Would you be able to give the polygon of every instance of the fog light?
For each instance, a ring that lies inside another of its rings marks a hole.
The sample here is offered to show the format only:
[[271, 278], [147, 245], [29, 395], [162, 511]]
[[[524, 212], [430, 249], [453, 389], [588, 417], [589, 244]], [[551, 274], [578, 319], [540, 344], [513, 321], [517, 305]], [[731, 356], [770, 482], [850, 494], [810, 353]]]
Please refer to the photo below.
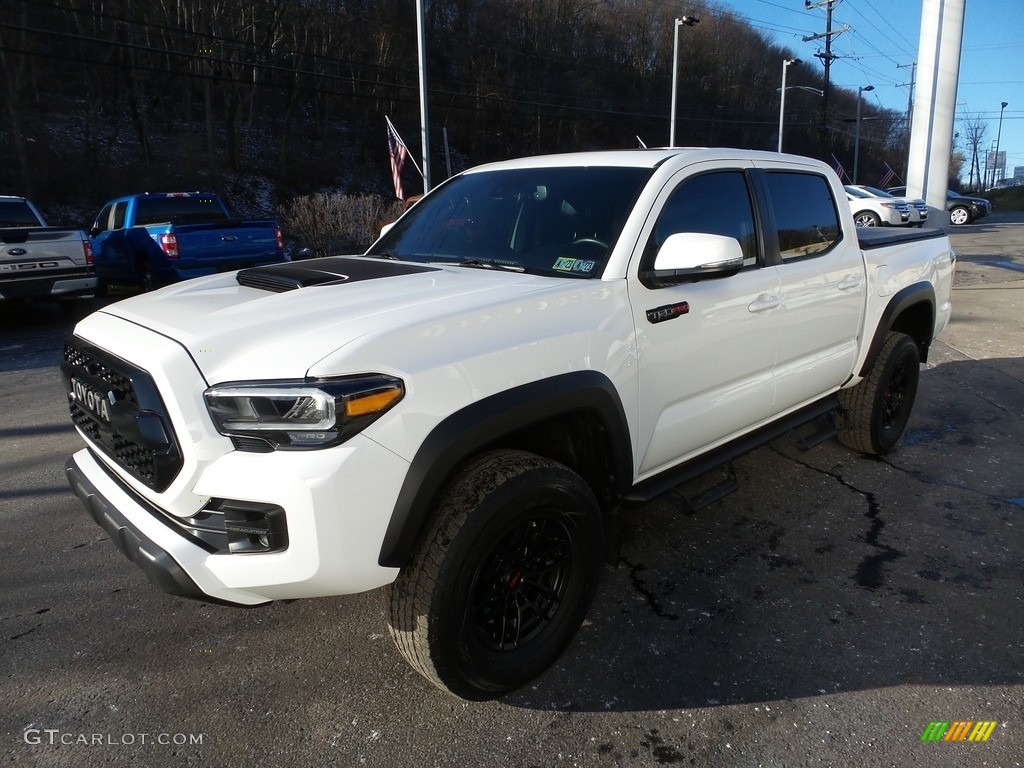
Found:
[[228, 551], [234, 554], [241, 553], [263, 553], [280, 551], [286, 549], [288, 544], [285, 512], [280, 506], [271, 504], [236, 500], [212, 499], [204, 506], [204, 511], [214, 516], [220, 515], [223, 522], [223, 529], [227, 536]]

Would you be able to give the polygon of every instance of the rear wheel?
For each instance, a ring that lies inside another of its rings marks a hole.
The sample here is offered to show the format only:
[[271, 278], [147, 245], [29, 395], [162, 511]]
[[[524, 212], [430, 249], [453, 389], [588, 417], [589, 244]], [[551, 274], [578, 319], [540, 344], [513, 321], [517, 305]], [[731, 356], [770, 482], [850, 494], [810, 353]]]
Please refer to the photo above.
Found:
[[920, 366], [920, 356], [916, 343], [906, 334], [890, 332], [868, 376], [854, 387], [839, 392], [840, 408], [836, 416], [837, 437], [844, 445], [867, 454], [881, 455], [891, 450], [902, 435], [910, 416], [918, 387]]
[[144, 258], [140, 258], [137, 262], [137, 268], [136, 272], [138, 282], [142, 292], [148, 292], [157, 288], [152, 268]]
[[881, 225], [880, 217], [872, 211], [860, 211], [854, 215], [854, 220], [857, 227], [876, 227]]
[[593, 492], [578, 475], [557, 462], [521, 451], [503, 450], [486, 454], [468, 464], [443, 492], [434, 521], [417, 553], [390, 588], [390, 631], [401, 653], [428, 681], [457, 696], [474, 700], [495, 698], [524, 685], [549, 667], [573, 639], [594, 595], [602, 560], [602, 516]]

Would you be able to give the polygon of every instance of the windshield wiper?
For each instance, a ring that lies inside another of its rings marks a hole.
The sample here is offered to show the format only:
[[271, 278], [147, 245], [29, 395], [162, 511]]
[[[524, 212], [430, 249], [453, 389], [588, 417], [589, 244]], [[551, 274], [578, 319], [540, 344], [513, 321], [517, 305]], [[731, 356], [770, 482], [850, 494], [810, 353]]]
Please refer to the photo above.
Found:
[[465, 260], [457, 261], [435, 262], [445, 266], [463, 266], [476, 268], [517, 272], [521, 273], [526, 271], [525, 267], [519, 264], [511, 262], [497, 262], [487, 261], [475, 258], [471, 258]]

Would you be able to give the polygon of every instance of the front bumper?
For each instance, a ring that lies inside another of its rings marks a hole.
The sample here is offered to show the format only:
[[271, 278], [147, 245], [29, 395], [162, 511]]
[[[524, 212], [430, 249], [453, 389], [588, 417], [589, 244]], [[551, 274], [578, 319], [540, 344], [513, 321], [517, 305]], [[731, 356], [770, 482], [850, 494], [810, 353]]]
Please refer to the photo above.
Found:
[[88, 449], [77, 452], [66, 464], [67, 477], [74, 492], [123, 553], [144, 571], [149, 580], [166, 592], [191, 598], [240, 605], [254, 605], [274, 600], [349, 594], [373, 589], [393, 581], [399, 569], [381, 567], [377, 559], [399, 488], [385, 479], [403, 478], [409, 465], [374, 442], [357, 437], [340, 447], [321, 451], [255, 454], [233, 451], [207, 467], [196, 482], [196, 491], [207, 496], [279, 505], [286, 512], [287, 548], [275, 552], [232, 552], [216, 549], [190, 531], [185, 519], [171, 515], [130, 487], [130, 480], [118, 476], [106, 466], [107, 459]]
[[65, 466], [68, 481], [73, 491], [94, 519], [108, 534], [113, 542], [128, 559], [140, 567], [152, 583], [169, 593], [194, 599], [211, 600], [171, 555], [130, 521], [106, 499], [77, 464], [72, 457]]
[[[65, 361], [68, 376], [84, 388], [69, 395], [69, 405], [85, 403], [86, 411], [77, 428], [88, 447], [73, 455], [68, 467], [68, 480], [93, 517], [153, 582], [170, 593], [249, 606], [274, 600], [347, 594], [373, 589], [393, 581], [399, 570], [378, 565], [379, 556], [408, 462], [361, 433], [333, 449], [256, 453], [233, 449], [231, 441], [217, 433], [202, 400], [207, 385], [187, 351], [169, 338], [99, 311], [78, 325]], [[144, 459], [154, 443], [153, 431], [141, 428], [156, 415], [161, 423], [157, 443], [173, 445], [177, 454], [170, 472], [153, 471]], [[109, 406], [107, 426], [90, 429], [89, 400], [98, 393]], [[245, 510], [271, 510], [269, 546], [262, 546], [259, 518], [249, 529]], [[239, 536], [252, 536], [250, 547]]]

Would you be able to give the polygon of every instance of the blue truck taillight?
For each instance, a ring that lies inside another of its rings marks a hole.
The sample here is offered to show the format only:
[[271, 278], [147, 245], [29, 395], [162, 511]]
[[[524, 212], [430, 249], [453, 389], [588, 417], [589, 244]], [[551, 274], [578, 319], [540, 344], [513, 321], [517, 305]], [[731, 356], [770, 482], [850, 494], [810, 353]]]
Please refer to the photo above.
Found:
[[180, 255], [179, 253], [177, 236], [174, 234], [162, 234], [160, 237], [160, 245], [165, 254], [168, 259], [178, 259]]

